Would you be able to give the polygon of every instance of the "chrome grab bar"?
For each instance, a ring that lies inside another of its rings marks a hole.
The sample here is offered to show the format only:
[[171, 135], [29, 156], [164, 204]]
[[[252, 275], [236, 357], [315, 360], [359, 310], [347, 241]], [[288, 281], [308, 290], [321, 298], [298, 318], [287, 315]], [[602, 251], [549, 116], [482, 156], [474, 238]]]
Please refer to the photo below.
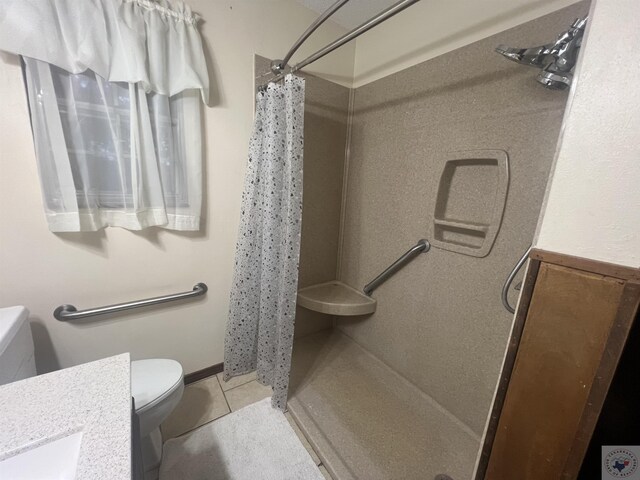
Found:
[[127, 310], [137, 308], [159, 304], [204, 295], [208, 289], [207, 285], [203, 283], [199, 283], [194, 286], [192, 291], [173, 294], [140, 300], [124, 303], [93, 308], [78, 311], [74, 305], [61, 305], [54, 310], [53, 316], [60, 321], [68, 321]]
[[394, 274], [415, 257], [421, 253], [425, 253], [429, 251], [431, 246], [428, 240], [422, 239], [418, 241], [418, 243], [406, 252], [386, 269], [364, 287], [363, 291], [367, 296], [371, 296], [372, 292]]
[[[511, 306], [508, 300], [508, 293], [510, 288], [513, 281], [520, 269], [521, 269], [528, 259], [532, 246], [529, 247], [524, 254], [518, 261], [510, 273], [505, 282], [503, 286], [501, 295], [502, 303], [506, 310], [511, 313], [515, 313], [515, 308]], [[519, 291], [518, 285], [515, 288]]]

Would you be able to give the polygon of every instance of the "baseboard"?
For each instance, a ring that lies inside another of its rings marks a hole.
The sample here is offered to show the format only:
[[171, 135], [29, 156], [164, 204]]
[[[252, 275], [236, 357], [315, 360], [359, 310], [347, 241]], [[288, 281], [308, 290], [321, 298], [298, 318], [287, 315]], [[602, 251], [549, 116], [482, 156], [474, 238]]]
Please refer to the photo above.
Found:
[[184, 381], [185, 385], [187, 385], [204, 379], [215, 375], [224, 371], [224, 363], [219, 363], [191, 373], [184, 375]]

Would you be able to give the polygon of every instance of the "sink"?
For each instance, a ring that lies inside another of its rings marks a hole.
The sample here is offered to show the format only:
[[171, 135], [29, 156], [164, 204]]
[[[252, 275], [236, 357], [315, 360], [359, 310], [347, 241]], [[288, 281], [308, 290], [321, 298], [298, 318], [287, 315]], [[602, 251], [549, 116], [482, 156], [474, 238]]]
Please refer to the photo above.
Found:
[[0, 478], [15, 480], [74, 480], [76, 476], [76, 471], [83, 432], [76, 432], [19, 453], [0, 461]]

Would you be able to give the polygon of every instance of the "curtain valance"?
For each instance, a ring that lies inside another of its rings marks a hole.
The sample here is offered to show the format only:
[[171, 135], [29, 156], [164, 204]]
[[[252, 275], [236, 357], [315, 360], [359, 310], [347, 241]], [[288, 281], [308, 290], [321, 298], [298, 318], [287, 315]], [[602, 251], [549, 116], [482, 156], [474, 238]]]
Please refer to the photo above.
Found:
[[171, 96], [189, 89], [201, 89], [203, 101], [208, 102], [209, 80], [200, 35], [196, 27], [197, 17], [182, 1], [156, 0], [1, 0], [0, 5], [0, 49], [46, 62], [75, 74], [90, 70], [109, 81], [139, 84], [145, 91]]

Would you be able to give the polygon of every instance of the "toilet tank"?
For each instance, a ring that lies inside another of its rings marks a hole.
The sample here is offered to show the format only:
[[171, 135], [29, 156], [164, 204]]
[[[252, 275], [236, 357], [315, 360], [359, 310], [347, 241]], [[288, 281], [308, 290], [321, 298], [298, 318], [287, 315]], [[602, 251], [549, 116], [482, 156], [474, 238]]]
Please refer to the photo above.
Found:
[[15, 307], [0, 308], [0, 385], [30, 377], [35, 376], [36, 372], [34, 354], [34, 346], [30, 326], [28, 320], [29, 312], [24, 306], [13, 306]]

